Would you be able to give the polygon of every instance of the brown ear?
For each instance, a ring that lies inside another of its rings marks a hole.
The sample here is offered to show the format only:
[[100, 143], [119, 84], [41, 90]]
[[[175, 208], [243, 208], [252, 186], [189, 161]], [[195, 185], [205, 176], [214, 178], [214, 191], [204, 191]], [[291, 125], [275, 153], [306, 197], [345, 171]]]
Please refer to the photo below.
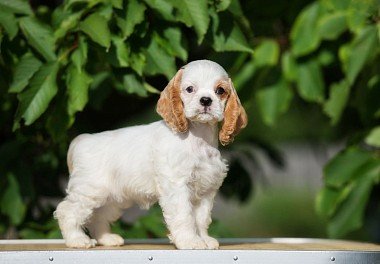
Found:
[[172, 128], [176, 132], [186, 132], [188, 129], [188, 122], [185, 116], [184, 111], [183, 105], [182, 101], [180, 97], [180, 86], [182, 75], [183, 70], [180, 69], [161, 93], [160, 97], [158, 101], [156, 110], [159, 115], [164, 119], [168, 126]]
[[219, 133], [219, 139], [222, 145], [227, 145], [233, 141], [235, 136], [247, 125], [248, 121], [247, 115], [245, 110], [241, 104], [234, 87], [230, 78], [229, 80], [231, 91], [226, 104], [224, 114], [224, 120], [221, 129]]

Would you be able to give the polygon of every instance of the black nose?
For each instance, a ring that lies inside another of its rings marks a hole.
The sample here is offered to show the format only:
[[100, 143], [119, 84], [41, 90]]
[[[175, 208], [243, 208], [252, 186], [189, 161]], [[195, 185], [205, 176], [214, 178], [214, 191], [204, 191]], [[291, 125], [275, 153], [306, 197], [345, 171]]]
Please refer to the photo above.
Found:
[[201, 105], [204, 106], [210, 106], [212, 102], [212, 99], [209, 97], [202, 97], [200, 100]]

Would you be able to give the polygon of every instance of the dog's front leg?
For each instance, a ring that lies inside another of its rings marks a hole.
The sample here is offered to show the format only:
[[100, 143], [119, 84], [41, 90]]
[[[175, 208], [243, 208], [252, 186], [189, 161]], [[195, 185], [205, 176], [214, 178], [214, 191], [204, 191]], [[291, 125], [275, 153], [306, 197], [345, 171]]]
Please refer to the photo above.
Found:
[[197, 232], [193, 210], [193, 206], [191, 202], [189, 189], [186, 183], [180, 183], [173, 181], [166, 181], [164, 190], [160, 193], [159, 203], [162, 208], [165, 221], [170, 232], [169, 237], [178, 249], [206, 249], [207, 246], [203, 239], [197, 234]]
[[208, 228], [211, 222], [212, 222], [211, 213], [216, 192], [212, 192], [204, 196], [199, 202], [195, 208], [196, 224], [198, 232], [198, 233], [205, 242], [207, 246], [208, 249], [218, 249], [219, 245], [218, 241], [214, 238], [209, 236], [208, 233]]

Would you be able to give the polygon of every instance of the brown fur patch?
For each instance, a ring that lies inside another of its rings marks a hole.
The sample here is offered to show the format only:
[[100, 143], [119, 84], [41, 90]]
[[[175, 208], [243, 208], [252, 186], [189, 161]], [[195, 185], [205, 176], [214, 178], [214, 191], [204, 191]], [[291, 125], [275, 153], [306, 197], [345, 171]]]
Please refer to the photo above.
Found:
[[182, 101], [180, 97], [180, 86], [182, 75], [183, 70], [181, 68], [175, 76], [171, 79], [169, 83], [166, 87], [161, 93], [160, 98], [158, 101], [156, 111], [174, 131], [179, 132], [186, 132], [188, 129], [188, 122], [185, 116], [184, 111], [183, 105]]
[[230, 93], [226, 105], [224, 115], [224, 119], [221, 130], [219, 132], [219, 139], [222, 145], [227, 145], [233, 141], [235, 136], [247, 125], [248, 121], [247, 115], [245, 110], [241, 104], [231, 80], [230, 78], [229, 81]]

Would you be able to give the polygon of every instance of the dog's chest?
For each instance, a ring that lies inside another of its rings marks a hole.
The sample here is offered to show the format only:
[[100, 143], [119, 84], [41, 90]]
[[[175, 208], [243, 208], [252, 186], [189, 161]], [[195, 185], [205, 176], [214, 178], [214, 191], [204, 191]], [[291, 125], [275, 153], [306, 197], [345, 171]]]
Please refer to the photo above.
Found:
[[218, 190], [227, 174], [227, 166], [225, 162], [222, 158], [218, 149], [211, 146], [201, 141], [198, 141], [196, 147], [192, 153], [194, 156], [194, 163], [192, 166], [191, 177], [189, 181], [189, 185], [193, 192], [194, 198], [199, 198], [211, 191]]

